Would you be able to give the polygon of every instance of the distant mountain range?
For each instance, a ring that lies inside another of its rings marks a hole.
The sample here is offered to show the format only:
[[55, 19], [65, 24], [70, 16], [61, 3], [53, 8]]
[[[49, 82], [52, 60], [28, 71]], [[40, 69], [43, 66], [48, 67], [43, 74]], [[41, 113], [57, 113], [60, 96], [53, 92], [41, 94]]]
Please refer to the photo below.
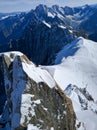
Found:
[[[53, 62], [57, 53], [61, 50], [63, 46], [69, 43], [75, 39], [77, 37], [82, 36], [86, 38], [93, 39], [91, 40], [97, 41], [97, 36], [96, 38], [97, 30], [97, 5], [93, 6], [85, 5], [85, 6], [70, 8], [72, 7], [60, 7], [56, 5], [52, 6], [53, 7], [48, 7], [45, 5], [38, 5], [35, 10], [32, 10], [29, 12], [6, 14], [0, 15], [0, 52], [8, 51], [13, 50], [17, 50], [22, 52], [28, 56], [34, 63], [39, 64], [53, 64]], [[37, 51], [39, 55], [37, 57]]]

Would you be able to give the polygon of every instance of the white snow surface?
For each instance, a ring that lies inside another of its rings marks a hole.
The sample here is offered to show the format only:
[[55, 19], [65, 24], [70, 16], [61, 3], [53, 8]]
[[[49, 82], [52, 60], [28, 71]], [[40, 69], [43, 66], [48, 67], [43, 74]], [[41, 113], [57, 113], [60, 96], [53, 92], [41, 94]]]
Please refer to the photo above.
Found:
[[56, 58], [55, 62], [56, 66], [52, 66], [54, 69], [54, 78], [63, 90], [65, 90], [65, 89], [69, 84], [73, 84], [79, 86], [81, 88], [87, 87], [88, 93], [89, 91], [91, 95], [92, 94], [94, 99], [97, 100], [97, 43], [95, 42], [90, 41], [80, 37], [80, 38], [64, 47], [62, 51], [60, 51]]
[[55, 14], [53, 14], [50, 12], [48, 12], [48, 17], [54, 18], [55, 16]]
[[47, 27], [51, 28], [51, 25], [44, 20], [43, 19], [43, 22]]
[[23, 69], [30, 78], [34, 80], [34, 81], [38, 83], [41, 82], [45, 82], [48, 86], [52, 88], [55, 87], [55, 82], [53, 78], [51, 76], [45, 69], [41, 69], [40, 67], [36, 67], [32, 64], [28, 64], [23, 62], [22, 65], [23, 65]]
[[66, 26], [61, 25], [57, 25], [61, 28], [64, 29], [66, 29]]
[[34, 124], [28, 124], [28, 126], [27, 130], [40, 130], [40, 128], [37, 128], [39, 127], [32, 125]]
[[[21, 114], [22, 112], [21, 117], [21, 124], [25, 122], [25, 117], [26, 119], [25, 114], [27, 117], [27, 121], [28, 123], [30, 119], [31, 121], [31, 117], [28, 116], [29, 112], [33, 118], [34, 115], [35, 117], [35, 113], [34, 109], [35, 105], [32, 105], [31, 97], [32, 99], [33, 97], [33, 95], [29, 94], [23, 94], [22, 96], [21, 109]], [[30, 111], [29, 109], [30, 107]]]
[[[86, 88], [90, 95], [91, 94], [95, 101], [96, 103], [97, 101], [97, 43], [89, 40], [87, 40], [81, 37], [79, 37], [79, 38], [66, 46], [59, 52], [56, 58], [55, 63], [57, 65], [45, 67], [47, 66], [42, 67], [40, 68], [45, 68], [54, 78], [58, 85], [64, 90], [66, 89], [68, 85], [72, 84], [78, 86], [78, 88]], [[89, 109], [87, 110], [82, 110], [79, 102], [78, 95], [74, 93], [72, 93], [72, 94], [70, 97], [73, 103], [74, 109], [76, 113], [78, 120], [84, 123], [86, 130], [97, 130], [97, 114], [90, 110], [90, 108], [93, 108], [97, 110], [97, 105], [93, 105], [92, 101], [88, 103], [89, 107]], [[84, 129], [79, 128], [82, 130]]]
[[15, 14], [13, 15], [8, 15], [1, 17], [0, 21], [1, 20], [3, 20], [13, 16], [15, 16]]

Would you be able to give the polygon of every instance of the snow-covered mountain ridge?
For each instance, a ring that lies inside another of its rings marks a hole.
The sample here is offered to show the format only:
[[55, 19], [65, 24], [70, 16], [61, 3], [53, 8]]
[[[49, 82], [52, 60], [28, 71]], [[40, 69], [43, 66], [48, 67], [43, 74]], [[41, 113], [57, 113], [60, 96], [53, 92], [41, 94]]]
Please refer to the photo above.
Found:
[[54, 78], [57, 83], [67, 94], [71, 99], [73, 103], [74, 109], [78, 119], [82, 122], [84, 122], [84, 126], [86, 130], [96, 130], [97, 128], [96, 121], [97, 123], [97, 43], [89, 40], [84, 39], [84, 38], [81, 37], [66, 46], [60, 51], [56, 57], [55, 64], [55, 66], [53, 66], [43, 67], [48, 71], [49, 71]]
[[[71, 130], [75, 130], [76, 117], [73, 109], [71, 100], [67, 97], [61, 89], [55, 82], [54, 80], [49, 73], [45, 70], [35, 66], [26, 56], [19, 52], [7, 52], [9, 53], [4, 53], [0, 54], [0, 71], [2, 75], [1, 83], [2, 85], [0, 89], [5, 88], [5, 91], [2, 93], [6, 95], [6, 100], [5, 102], [4, 109], [1, 116], [0, 117], [0, 130], [25, 130], [23, 129], [30, 130], [58, 130], [62, 129]], [[1, 100], [0, 105], [3, 104]]]
[[[96, 81], [97, 75], [97, 62], [96, 57], [97, 59], [97, 52], [96, 54], [97, 48], [97, 43], [89, 40], [87, 40], [83, 38], [78, 38], [77, 40], [68, 45], [64, 47], [62, 51], [59, 52], [55, 61], [55, 64], [61, 63], [61, 67], [62, 65], [66, 70], [66, 71], [64, 70], [65, 74], [67, 71], [67, 74], [64, 83], [65, 83], [63, 87], [65, 89], [64, 87], [68, 85], [68, 82], [71, 82], [71, 84], [74, 84], [80, 87], [80, 88], [85, 87], [87, 87], [95, 99], [97, 100], [97, 96], [96, 92], [97, 86], [96, 88], [97, 83], [97, 79]], [[92, 87], [93, 85], [93, 89], [96, 91], [92, 91]], [[69, 73], [70, 75], [68, 75]], [[77, 79], [76, 77], [77, 75]], [[70, 73], [71, 71], [71, 74]]]

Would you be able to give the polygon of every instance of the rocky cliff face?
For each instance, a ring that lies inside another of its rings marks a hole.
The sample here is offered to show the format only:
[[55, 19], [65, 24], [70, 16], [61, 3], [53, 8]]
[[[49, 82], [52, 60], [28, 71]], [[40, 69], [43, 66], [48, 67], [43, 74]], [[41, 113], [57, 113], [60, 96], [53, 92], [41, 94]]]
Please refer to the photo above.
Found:
[[[30, 62], [26, 56], [20, 53], [16, 52], [12, 52], [8, 53], [2, 54], [0, 56], [0, 65], [1, 69], [2, 79], [3, 86], [0, 86], [0, 90], [3, 89], [3, 93], [6, 97], [5, 107], [4, 108], [3, 113], [0, 118], [0, 126], [5, 128], [9, 130], [31, 130], [29, 129], [38, 130], [76, 130], [75, 125], [76, 117], [74, 112], [73, 109], [71, 100], [69, 99], [55, 82], [48, 72], [45, 70], [35, 66], [32, 62]], [[5, 90], [4, 92], [4, 88], [5, 86]]]
[[55, 57], [58, 52], [62, 49], [62, 47], [68, 43], [69, 43], [75, 39], [75, 37], [72, 33], [71, 34], [67, 28], [64, 28], [64, 29], [60, 27], [56, 24], [49, 27], [51, 25], [48, 25], [48, 26], [41, 22], [33, 21], [35, 22], [30, 22], [29, 26], [26, 29], [23, 35], [20, 39], [16, 41], [14, 40], [10, 42], [11, 48], [10, 48], [13, 52], [13, 50], [17, 50], [24, 53], [25, 54], [36, 64], [41, 64], [41, 65], [45, 64], [45, 65], [49, 64], [53, 64], [54, 62]]

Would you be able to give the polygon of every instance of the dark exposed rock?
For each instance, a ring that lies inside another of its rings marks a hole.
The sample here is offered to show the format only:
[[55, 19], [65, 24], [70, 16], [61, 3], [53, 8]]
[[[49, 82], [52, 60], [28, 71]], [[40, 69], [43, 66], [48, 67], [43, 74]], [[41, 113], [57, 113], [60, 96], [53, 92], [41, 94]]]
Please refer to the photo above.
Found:
[[[26, 130], [31, 124], [40, 130], [51, 130], [49, 129], [53, 128], [56, 130], [76, 130], [75, 125], [76, 117], [73, 109], [71, 100], [67, 97], [57, 84], [55, 82], [55, 87], [48, 86], [48, 85], [45, 80], [38, 83], [30, 77], [27, 74], [23, 69], [23, 67], [22, 63], [30, 65], [32, 64], [27, 58], [27, 57], [23, 55], [19, 56], [13, 53], [10, 53], [10, 54], [9, 58], [5, 53], [2, 57], [2, 60], [0, 61], [3, 66], [2, 67], [2, 72], [4, 80], [4, 86], [6, 91], [6, 95], [9, 112], [10, 122], [11, 129], [16, 130]], [[4, 118], [4, 114], [7, 114], [5, 113], [4, 112], [2, 118]], [[2, 123], [1, 121], [0, 123], [4, 124], [4, 119]], [[37, 70], [37, 67], [33, 66], [35, 70], [35, 67]], [[11, 55], [11, 60], [10, 58]]]
[[97, 36], [96, 38], [97, 30], [96, 24], [97, 22], [97, 8], [87, 5], [80, 7], [73, 7], [75, 8], [67, 7], [60, 7], [56, 5], [55, 5], [50, 8], [44, 5], [38, 5], [35, 10], [32, 10], [27, 13], [22, 13], [11, 16], [5, 19], [1, 19], [0, 22], [0, 52], [11, 51], [19, 51], [23, 53], [28, 56], [30, 60], [34, 62], [35, 64], [40, 65], [38, 64], [45, 65], [54, 64], [54, 62], [56, 55], [64, 46], [72, 41], [77, 37], [82, 36], [82, 37], [91, 39], [95, 41], [97, 41]]

